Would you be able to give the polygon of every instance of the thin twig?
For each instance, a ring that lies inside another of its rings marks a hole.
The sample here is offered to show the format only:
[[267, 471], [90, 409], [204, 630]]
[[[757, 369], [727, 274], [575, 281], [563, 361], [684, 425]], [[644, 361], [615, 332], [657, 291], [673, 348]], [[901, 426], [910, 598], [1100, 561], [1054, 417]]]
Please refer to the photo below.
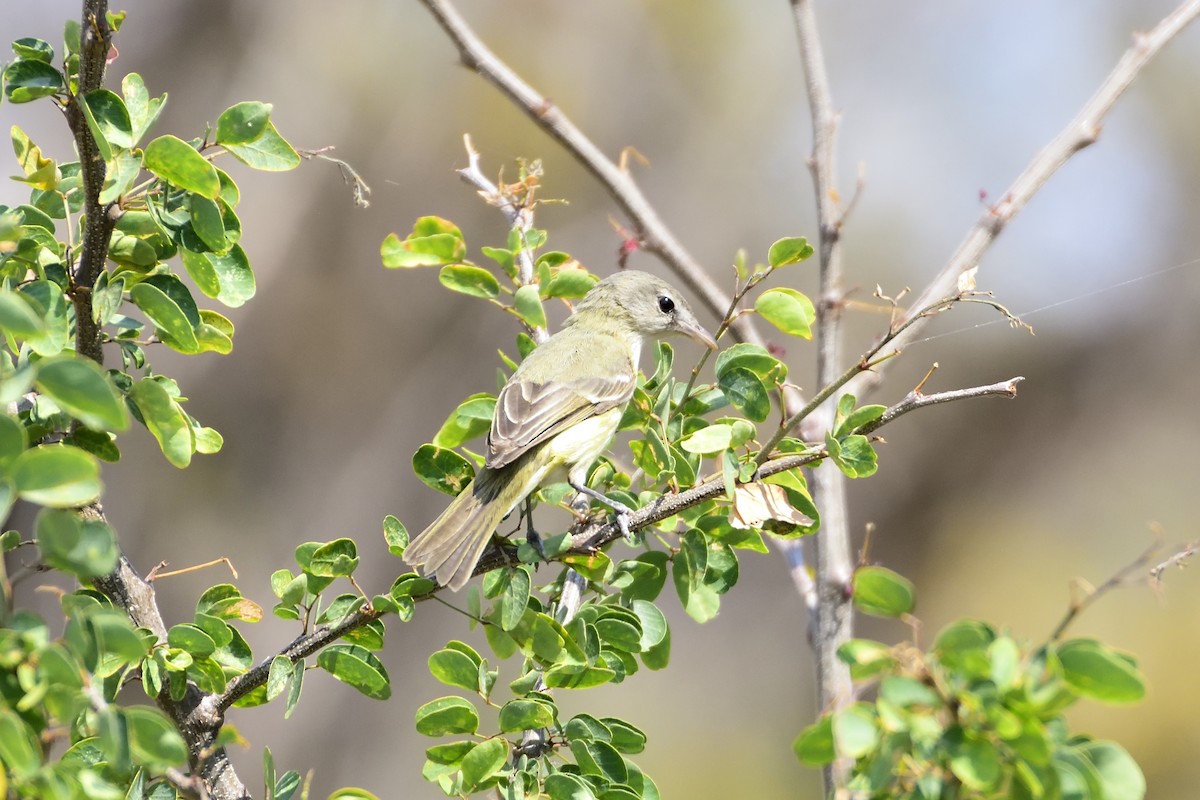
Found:
[[[1075, 117], [1059, 134], [1037, 153], [996, 204], [986, 209], [939, 273], [924, 289], [912, 308], [920, 309], [932, 299], [952, 292], [960, 275], [977, 266], [996, 238], [1047, 182], [1072, 156], [1096, 141], [1101, 131], [1103, 121], [1118, 100], [1161, 49], [1200, 15], [1200, 0], [1186, 0], [1147, 33], [1135, 33], [1132, 44], [1097, 90]], [[925, 324], [923, 319], [889, 344], [897, 352], [915, 339]], [[882, 378], [882, 371], [859, 377], [856, 394], [877, 387]]]
[[368, 208], [370, 204], [369, 197], [371, 193], [371, 188], [354, 168], [349, 163], [327, 154], [335, 148], [331, 145], [312, 150], [297, 150], [298, 154], [307, 160], [315, 158], [329, 162], [338, 166], [344, 181], [353, 187], [353, 200], [356, 207], [363, 209]]
[[1144, 573], [1145, 569], [1163, 548], [1163, 536], [1160, 529], [1155, 528], [1153, 542], [1136, 558], [1119, 569], [1098, 587], [1092, 587], [1080, 579], [1073, 581], [1072, 586], [1074, 590], [1082, 589], [1082, 595], [1072, 599], [1065, 613], [1049, 637], [1050, 642], [1059, 640], [1080, 614], [1109, 592], [1130, 583], [1146, 580], [1152, 588], [1159, 588], [1162, 573], [1171, 566], [1181, 566], [1200, 549], [1200, 541], [1186, 545]]
[[[610, 159], [553, 103], [527, 83], [488, 48], [447, 0], [421, 0], [455, 44], [464, 65], [489, 81], [526, 113], [535, 123], [567, 149], [596, 178], [628, 216], [636, 229], [641, 247], [661, 259], [715, 316], [720, 318], [730, 301], [726, 295], [669, 229], [628, 172]], [[765, 344], [748, 318], [740, 318], [733, 331], [739, 340]]]

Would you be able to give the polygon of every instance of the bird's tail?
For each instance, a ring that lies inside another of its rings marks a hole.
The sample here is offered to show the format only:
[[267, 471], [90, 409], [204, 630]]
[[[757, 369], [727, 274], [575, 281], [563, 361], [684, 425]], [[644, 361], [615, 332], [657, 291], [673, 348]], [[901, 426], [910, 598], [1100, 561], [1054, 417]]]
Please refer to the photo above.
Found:
[[509, 474], [507, 469], [498, 470], [482, 468], [470, 486], [460, 493], [444, 512], [408, 545], [403, 555], [404, 560], [423, 575], [434, 577], [438, 583], [457, 591], [467, 583], [492, 535], [502, 520], [524, 496], [523, 487], [514, 485], [518, 476]]

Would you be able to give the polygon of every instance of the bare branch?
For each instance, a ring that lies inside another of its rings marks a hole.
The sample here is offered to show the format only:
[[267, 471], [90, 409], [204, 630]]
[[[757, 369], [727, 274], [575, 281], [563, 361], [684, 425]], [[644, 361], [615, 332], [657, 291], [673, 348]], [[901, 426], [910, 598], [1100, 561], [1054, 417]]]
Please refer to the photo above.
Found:
[[[489, 81], [526, 113], [535, 123], [567, 149], [602, 185], [633, 222], [642, 248], [660, 258], [717, 318], [721, 318], [729, 304], [729, 298], [663, 222], [629, 173], [611, 160], [555, 105], [526, 82], [488, 48], [447, 0], [421, 0], [457, 47], [463, 64]], [[764, 344], [748, 318], [741, 318], [733, 327], [738, 340]]]
[[[1147, 33], [1135, 33], [1132, 44], [1094, 94], [1070, 123], [1034, 157], [996, 204], [986, 209], [939, 273], [925, 288], [911, 308], [921, 309], [933, 299], [953, 292], [960, 275], [975, 267], [996, 238], [1042, 187], [1071, 157], [1097, 140], [1104, 119], [1121, 96], [1159, 51], [1200, 14], [1200, 0], [1186, 0]], [[913, 341], [924, 326], [924, 321], [920, 321], [889, 344], [896, 353]], [[882, 379], [882, 371], [861, 379], [866, 385], [862, 389], [875, 388]]]
[[1082, 595], [1073, 597], [1066, 612], [1049, 637], [1050, 641], [1058, 641], [1079, 615], [1102, 597], [1115, 589], [1132, 583], [1146, 581], [1154, 589], [1160, 588], [1162, 573], [1171, 566], [1183, 566], [1200, 548], [1200, 540], [1184, 546], [1143, 574], [1144, 570], [1163, 548], [1163, 536], [1161, 530], [1154, 526], [1155, 539], [1140, 555], [1117, 571], [1098, 587], [1092, 587], [1085, 581], [1077, 578], [1072, 584], [1073, 590], [1082, 590]]

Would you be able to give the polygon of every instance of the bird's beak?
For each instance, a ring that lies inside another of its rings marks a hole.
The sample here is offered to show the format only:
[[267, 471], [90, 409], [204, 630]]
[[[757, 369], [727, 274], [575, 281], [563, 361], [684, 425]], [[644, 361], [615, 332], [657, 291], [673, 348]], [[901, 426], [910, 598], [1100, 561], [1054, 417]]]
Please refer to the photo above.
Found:
[[693, 318], [689, 316], [685, 317], [681, 315], [675, 320], [680, 332], [697, 342], [702, 344], [711, 350], [718, 350], [718, 344], [714, 337], [701, 325]]

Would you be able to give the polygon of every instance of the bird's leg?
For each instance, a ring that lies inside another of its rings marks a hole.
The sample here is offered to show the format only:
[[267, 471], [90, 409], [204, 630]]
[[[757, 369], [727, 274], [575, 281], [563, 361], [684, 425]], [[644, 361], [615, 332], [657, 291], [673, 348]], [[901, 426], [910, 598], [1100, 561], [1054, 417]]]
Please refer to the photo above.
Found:
[[526, 496], [524, 503], [524, 513], [526, 524], [526, 540], [530, 547], [534, 549], [543, 561], [548, 560], [544, 550], [542, 539], [533, 526], [532, 517], [532, 496]]
[[580, 494], [596, 500], [612, 509], [615, 514], [616, 522], [623, 536], [627, 538], [631, 536], [629, 525], [629, 518], [634, 511], [624, 504], [607, 496], [600, 492], [587, 486], [585, 483], [568, 480], [569, 485]]

